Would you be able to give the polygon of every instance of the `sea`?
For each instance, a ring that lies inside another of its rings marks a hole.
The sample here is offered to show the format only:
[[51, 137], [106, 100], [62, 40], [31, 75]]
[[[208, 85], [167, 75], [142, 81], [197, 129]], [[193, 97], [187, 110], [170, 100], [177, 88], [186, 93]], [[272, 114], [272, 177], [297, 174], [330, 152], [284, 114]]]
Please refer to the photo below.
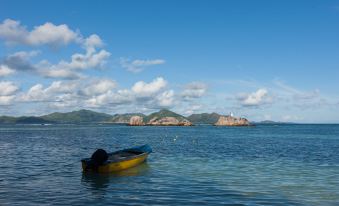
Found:
[[[258, 125], [251, 127], [218, 127], [206, 125], [187, 127], [163, 127], [159, 126], [149, 127], [134, 127], [122, 125], [102, 124], [71, 124], [67, 125], [0, 125], [0, 206], [15, 205], [92, 205], [212, 205], [303, 205], [308, 206], [339, 205], [339, 125], [321, 124], [282, 124]], [[136, 167], [117, 173], [105, 174], [82, 173], [80, 160], [90, 156], [96, 149], [101, 148], [109, 152], [145, 144], [151, 145], [153, 151], [146, 162]]]

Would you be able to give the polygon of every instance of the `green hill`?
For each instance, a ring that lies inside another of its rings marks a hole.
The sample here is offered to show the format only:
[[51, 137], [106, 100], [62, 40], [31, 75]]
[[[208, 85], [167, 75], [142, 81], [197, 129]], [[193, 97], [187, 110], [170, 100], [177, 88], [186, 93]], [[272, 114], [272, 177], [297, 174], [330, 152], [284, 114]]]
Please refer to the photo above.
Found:
[[79, 111], [74, 111], [66, 113], [61, 113], [57, 112], [42, 116], [40, 117], [46, 120], [51, 121], [58, 123], [90, 123], [103, 122], [108, 120], [112, 118], [112, 115], [107, 114], [103, 113], [100, 113], [88, 110], [77, 110]]
[[179, 121], [183, 121], [187, 119], [183, 116], [169, 110], [165, 109], [162, 109], [158, 112], [156, 112], [151, 114], [146, 117], [144, 121], [147, 122], [154, 118], [160, 118], [158, 119], [165, 117], [173, 117], [179, 120]]
[[117, 114], [113, 115], [111, 119], [107, 120], [106, 123], [129, 123], [131, 117], [134, 116], [140, 116], [144, 118], [147, 116], [141, 113], [127, 113], [125, 114]]
[[221, 115], [220, 115], [216, 113], [203, 113], [199, 114], [192, 114], [186, 118], [194, 124], [212, 124], [216, 123]]
[[133, 116], [139, 116], [143, 117], [145, 123], [149, 122], [151, 119], [155, 118], [160, 119], [164, 117], [172, 117], [176, 118], [180, 122], [189, 121], [194, 124], [213, 124], [217, 122], [220, 116], [219, 114], [215, 113], [211, 113], [193, 114], [188, 117], [187, 118], [181, 115], [171, 111], [167, 109], [162, 109], [147, 116], [141, 113], [132, 113], [109, 115], [110, 114], [101, 113], [83, 109], [81, 110], [63, 113], [57, 112], [37, 117], [33, 116], [14, 117], [8, 116], [0, 116], [0, 124], [13, 124], [17, 123], [24, 124], [33, 124], [56, 123], [106, 123], [129, 123], [130, 118]]
[[0, 116], [0, 123], [3, 124], [9, 124], [16, 123], [17, 118], [16, 117], [4, 116]]
[[14, 117], [6, 116], [1, 116], [0, 119], [0, 124], [40, 124], [55, 123], [52, 121], [46, 120], [42, 118], [38, 117], [30, 116]]
[[54, 121], [47, 120], [40, 117], [35, 117], [31, 116], [27, 117], [23, 116], [25, 117], [19, 117], [16, 119], [16, 123], [19, 124], [43, 124], [54, 123]]

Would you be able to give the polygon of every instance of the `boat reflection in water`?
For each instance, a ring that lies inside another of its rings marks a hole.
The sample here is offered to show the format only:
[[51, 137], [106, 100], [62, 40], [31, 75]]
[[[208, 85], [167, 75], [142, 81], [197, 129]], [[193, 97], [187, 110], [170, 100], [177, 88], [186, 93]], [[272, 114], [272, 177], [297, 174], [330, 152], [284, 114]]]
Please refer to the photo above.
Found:
[[132, 168], [124, 170], [111, 173], [105, 173], [87, 172], [83, 172], [81, 182], [87, 187], [94, 190], [105, 190], [109, 185], [125, 181], [123, 177], [127, 177], [140, 176], [146, 175], [149, 171], [150, 168], [146, 161], [145, 162], [141, 164]]

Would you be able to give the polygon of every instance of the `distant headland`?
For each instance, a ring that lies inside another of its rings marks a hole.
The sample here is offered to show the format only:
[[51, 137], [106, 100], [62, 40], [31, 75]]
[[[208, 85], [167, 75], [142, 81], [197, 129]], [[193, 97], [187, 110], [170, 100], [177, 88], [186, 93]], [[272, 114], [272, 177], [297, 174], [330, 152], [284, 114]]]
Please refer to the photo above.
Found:
[[237, 117], [233, 117], [233, 115], [221, 115], [217, 113], [209, 113], [193, 114], [186, 117], [166, 109], [162, 109], [159, 111], [147, 115], [140, 113], [134, 113], [118, 114], [112, 115], [83, 109], [81, 110], [63, 113], [57, 112], [40, 116], [23, 116], [19, 117], [5, 116], [0, 116], [0, 124], [60, 124], [95, 123], [118, 124], [124, 124], [132, 126], [189, 126], [201, 124], [205, 124], [219, 126], [251, 126], [253, 124], [245, 118]]

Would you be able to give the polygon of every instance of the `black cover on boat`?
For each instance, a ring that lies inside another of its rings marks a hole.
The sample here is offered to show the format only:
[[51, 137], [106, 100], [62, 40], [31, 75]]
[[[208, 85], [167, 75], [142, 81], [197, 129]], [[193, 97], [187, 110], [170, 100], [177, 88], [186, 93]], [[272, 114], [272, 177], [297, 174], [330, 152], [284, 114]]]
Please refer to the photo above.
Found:
[[106, 160], [107, 162], [108, 156], [108, 155], [106, 151], [102, 149], [98, 149], [92, 154], [91, 159], [95, 166], [96, 165], [100, 165], [104, 163]]

